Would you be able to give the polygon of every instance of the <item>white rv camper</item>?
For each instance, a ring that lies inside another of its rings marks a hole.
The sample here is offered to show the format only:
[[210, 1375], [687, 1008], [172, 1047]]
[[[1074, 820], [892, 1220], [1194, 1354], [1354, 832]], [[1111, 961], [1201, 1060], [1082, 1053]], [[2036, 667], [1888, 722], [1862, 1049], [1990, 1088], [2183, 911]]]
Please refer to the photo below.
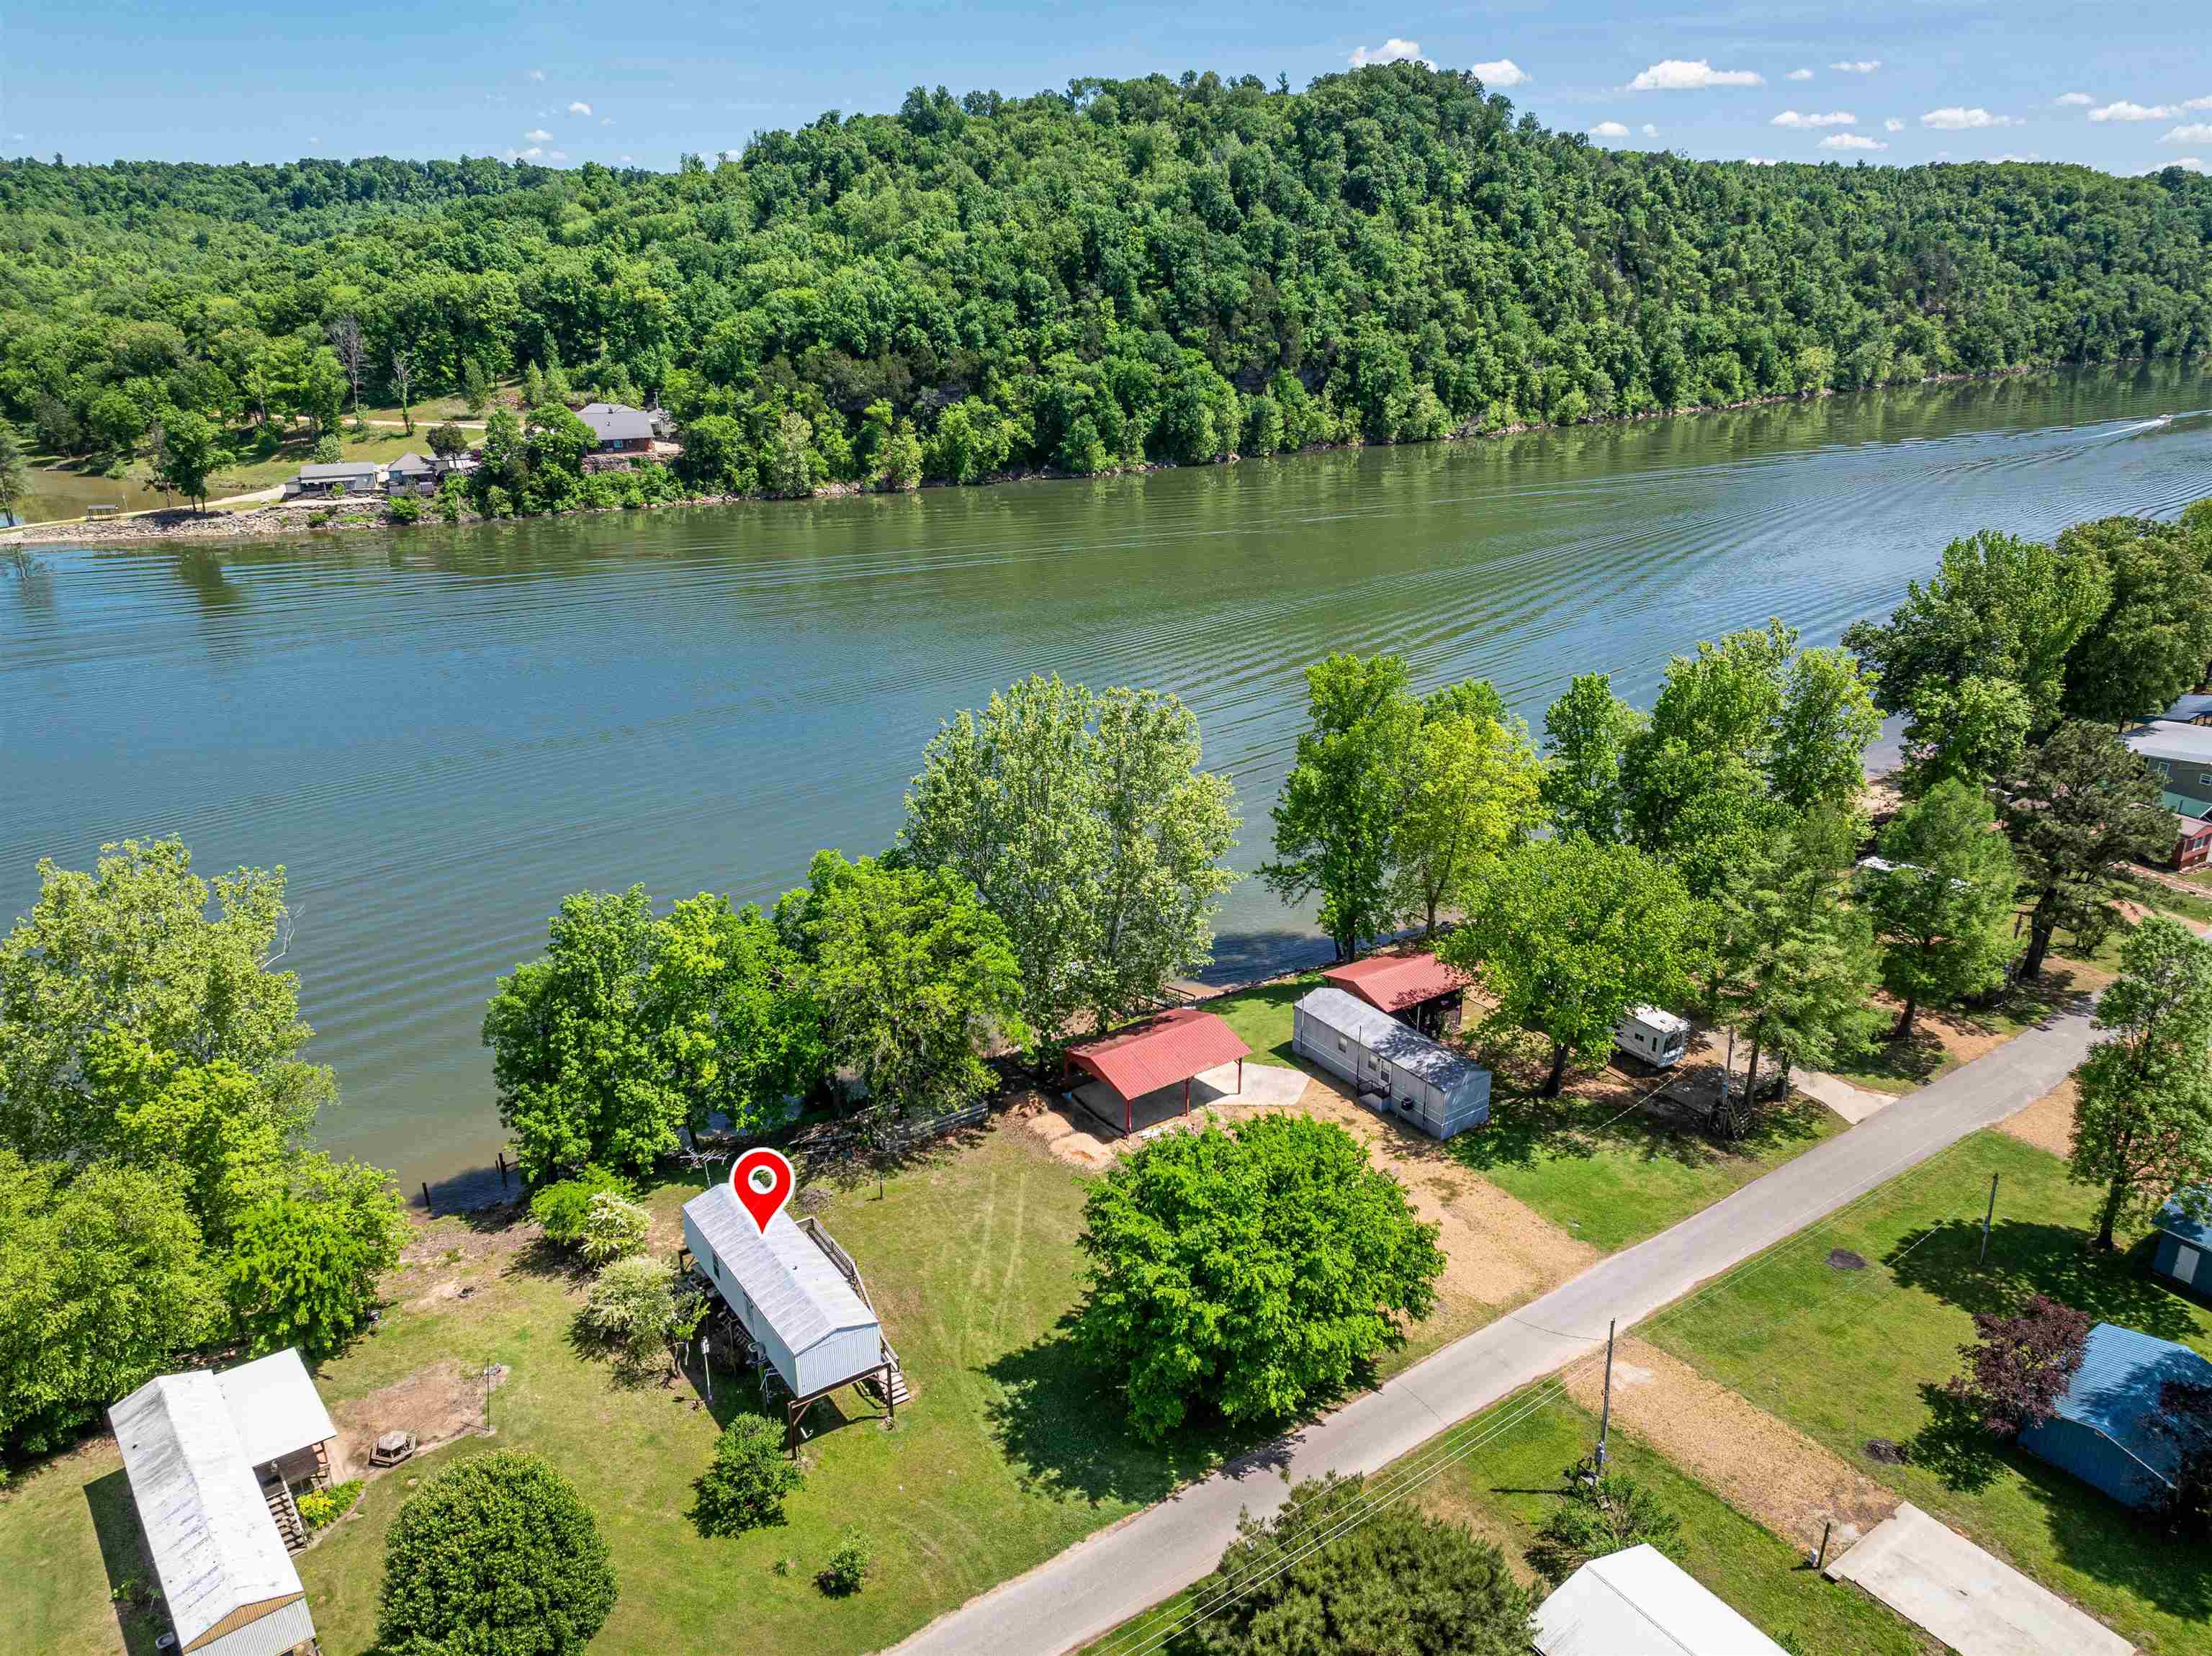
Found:
[[1623, 1015], [1615, 1025], [1614, 1040], [1616, 1048], [1654, 1069], [1669, 1069], [1680, 1062], [1686, 1052], [1690, 1028], [1686, 1020], [1664, 1010], [1649, 1006], [1637, 1006]]

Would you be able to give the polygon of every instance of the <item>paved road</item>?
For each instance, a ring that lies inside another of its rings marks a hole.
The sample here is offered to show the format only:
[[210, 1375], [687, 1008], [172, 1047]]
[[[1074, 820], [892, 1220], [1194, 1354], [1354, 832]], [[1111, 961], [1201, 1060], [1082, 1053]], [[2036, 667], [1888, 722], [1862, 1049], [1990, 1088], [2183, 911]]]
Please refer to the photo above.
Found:
[[1370, 1472], [1406, 1454], [1446, 1428], [1601, 1345], [1608, 1318], [1626, 1326], [1973, 1131], [1998, 1121], [2057, 1086], [2080, 1060], [2091, 1038], [2087, 1016], [2069, 1014], [2029, 1031], [1810, 1150], [1668, 1230], [1601, 1261], [1545, 1296], [1459, 1341], [1264, 1453], [1191, 1486], [949, 1613], [895, 1647], [903, 1656], [1053, 1656], [1084, 1645], [1208, 1573], [1234, 1534], [1241, 1507], [1271, 1513], [1291, 1483], [1328, 1472]]

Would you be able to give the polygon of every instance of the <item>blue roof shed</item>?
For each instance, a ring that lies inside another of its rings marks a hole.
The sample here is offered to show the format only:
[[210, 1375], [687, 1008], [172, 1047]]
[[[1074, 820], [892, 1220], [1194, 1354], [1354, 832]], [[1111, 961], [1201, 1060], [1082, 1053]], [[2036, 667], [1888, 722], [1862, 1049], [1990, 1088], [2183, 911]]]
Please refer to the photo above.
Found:
[[2160, 1413], [2160, 1388], [2170, 1380], [2212, 1386], [2212, 1362], [2185, 1346], [2119, 1325], [2098, 1323], [2088, 1336], [2081, 1366], [2051, 1419], [2021, 1434], [2021, 1447], [2091, 1484], [2124, 1505], [2137, 1507], [2153, 1504], [2168, 1491], [2179, 1457], [2176, 1444], [2150, 1429], [2150, 1421]]
[[2212, 1191], [2198, 1190], [2188, 1192], [2188, 1208], [2184, 1206], [2184, 1192], [2169, 1200], [2157, 1216], [2150, 1268], [2153, 1274], [2204, 1295], [2212, 1296]]

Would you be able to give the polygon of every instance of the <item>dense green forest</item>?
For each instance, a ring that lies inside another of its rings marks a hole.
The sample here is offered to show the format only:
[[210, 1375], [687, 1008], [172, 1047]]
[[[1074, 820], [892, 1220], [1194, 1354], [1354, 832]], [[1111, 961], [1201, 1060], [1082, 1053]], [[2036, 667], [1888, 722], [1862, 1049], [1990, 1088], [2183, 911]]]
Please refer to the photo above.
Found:
[[[420, 396], [560, 367], [556, 385], [630, 400], [654, 396], [702, 436], [696, 479], [738, 488], [924, 474], [966, 481], [1014, 465], [1086, 471], [1345, 440], [1411, 440], [1541, 420], [1564, 422], [2029, 364], [2196, 354], [2212, 342], [2212, 180], [2176, 169], [2127, 179], [2064, 165], [1759, 166], [1606, 149], [1541, 126], [1468, 76], [1403, 63], [1323, 77], [1304, 92], [1211, 75], [1074, 82], [1065, 94], [912, 93], [896, 115], [822, 118], [672, 174], [495, 162], [308, 161], [277, 166], [0, 164], [0, 409], [52, 452], [122, 455], [167, 415], [197, 412], [244, 448], [276, 422], [334, 421], [351, 397], [394, 401], [396, 359]], [[357, 387], [330, 346], [346, 318], [358, 325]]]

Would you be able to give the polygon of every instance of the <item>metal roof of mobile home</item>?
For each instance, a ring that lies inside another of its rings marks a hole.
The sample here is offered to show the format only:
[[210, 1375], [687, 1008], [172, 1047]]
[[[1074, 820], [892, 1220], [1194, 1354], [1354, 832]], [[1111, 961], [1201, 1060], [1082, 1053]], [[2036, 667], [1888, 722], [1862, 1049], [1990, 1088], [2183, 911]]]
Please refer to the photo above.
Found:
[[[2208, 1205], [2202, 1216], [2185, 1211], [2178, 1192], [2160, 1210], [2154, 1222], [2155, 1228], [2197, 1247], [2212, 1248], [2212, 1205]], [[2212, 1191], [2197, 1192], [2209, 1204], [2212, 1204]]]
[[1447, 1091], [1471, 1076], [1484, 1073], [1480, 1065], [1413, 1029], [1344, 990], [1327, 986], [1312, 990], [1297, 1003], [1297, 1008], [1328, 1028], [1358, 1041], [1366, 1050]]
[[1442, 961], [1433, 952], [1423, 952], [1411, 955], [1376, 956], [1323, 969], [1321, 976], [1381, 1010], [1393, 1013], [1446, 994], [1464, 990], [1473, 981], [1468, 974]]
[[1536, 1612], [1535, 1647], [1545, 1656], [1785, 1656], [1783, 1647], [1650, 1544], [1640, 1544], [1585, 1563], [1544, 1601]]
[[2179, 1456], [2175, 1442], [2149, 1429], [2148, 1422], [2160, 1413], [2160, 1393], [2164, 1382], [2173, 1380], [2212, 1386], [2212, 1362], [2188, 1347], [2120, 1325], [2100, 1322], [2089, 1332], [2081, 1364], [2053, 1413], [2110, 1439], [2139, 1463], [2170, 1482]]
[[1067, 1048], [1067, 1059], [1099, 1079], [1121, 1098], [1132, 1101], [1249, 1054], [1250, 1049], [1218, 1016], [1193, 1007], [1164, 1011], [1140, 1022]]
[[304, 1596], [300, 1579], [271, 1517], [216, 1375], [199, 1371], [156, 1377], [108, 1410], [134, 1500], [180, 1647], [187, 1650], [225, 1620], [255, 1605], [272, 1611]]
[[782, 1211], [773, 1215], [764, 1232], [755, 1224], [725, 1180], [688, 1201], [684, 1211], [724, 1265], [795, 1356], [842, 1330], [878, 1325], [879, 1320], [824, 1252]]
[[2147, 758], [2196, 762], [2212, 762], [2212, 728], [2191, 724], [2157, 721], [2129, 730], [2123, 738], [2129, 749]]
[[215, 1378], [230, 1411], [249, 1465], [258, 1466], [337, 1436], [337, 1429], [296, 1350], [293, 1347], [216, 1374]]

